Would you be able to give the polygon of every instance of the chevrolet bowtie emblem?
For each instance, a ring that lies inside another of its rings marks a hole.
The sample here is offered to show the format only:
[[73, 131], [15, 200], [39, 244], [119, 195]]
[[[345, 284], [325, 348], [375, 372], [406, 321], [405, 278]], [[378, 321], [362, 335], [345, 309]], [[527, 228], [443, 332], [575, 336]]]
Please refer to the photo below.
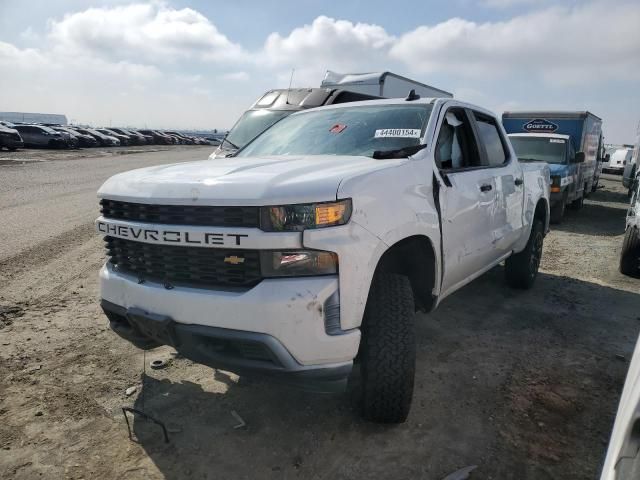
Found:
[[229, 256], [224, 258], [224, 262], [229, 264], [236, 265], [244, 263], [245, 259], [243, 257], [233, 256]]

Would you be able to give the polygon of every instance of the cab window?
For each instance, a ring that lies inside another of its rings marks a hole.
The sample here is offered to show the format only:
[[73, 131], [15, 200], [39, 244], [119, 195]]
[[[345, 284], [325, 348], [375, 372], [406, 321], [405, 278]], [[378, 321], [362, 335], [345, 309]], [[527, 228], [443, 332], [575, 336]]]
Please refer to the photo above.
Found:
[[450, 109], [446, 113], [441, 125], [436, 144], [435, 153], [435, 161], [438, 167], [443, 170], [460, 169], [481, 166], [477, 148], [469, 120], [464, 109]]
[[495, 119], [479, 113], [474, 112], [479, 139], [484, 145], [487, 157], [488, 166], [500, 166], [506, 163], [507, 157], [503, 141], [497, 126]]

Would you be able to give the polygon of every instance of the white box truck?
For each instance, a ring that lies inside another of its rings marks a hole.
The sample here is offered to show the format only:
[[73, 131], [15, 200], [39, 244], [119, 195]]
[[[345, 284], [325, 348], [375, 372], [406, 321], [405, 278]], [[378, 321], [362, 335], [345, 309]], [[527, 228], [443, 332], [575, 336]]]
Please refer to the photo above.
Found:
[[445, 91], [416, 81], [396, 74], [388, 71], [367, 73], [349, 73], [343, 74], [328, 70], [321, 84], [322, 88], [342, 88], [354, 92], [388, 98], [402, 98], [407, 96], [411, 90], [415, 90], [415, 93], [424, 98], [452, 98], [453, 94]]

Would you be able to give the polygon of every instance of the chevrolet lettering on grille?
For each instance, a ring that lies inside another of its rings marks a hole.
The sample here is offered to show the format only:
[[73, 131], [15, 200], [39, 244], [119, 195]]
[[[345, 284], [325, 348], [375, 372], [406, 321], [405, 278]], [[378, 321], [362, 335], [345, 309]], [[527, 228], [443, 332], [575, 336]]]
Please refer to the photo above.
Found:
[[243, 238], [247, 238], [248, 234], [230, 233], [220, 233], [212, 231], [184, 231], [173, 227], [165, 229], [159, 228], [148, 228], [136, 226], [111, 223], [100, 220], [96, 220], [96, 227], [99, 232], [109, 236], [134, 240], [150, 243], [159, 243], [179, 245], [224, 246], [241, 246]]

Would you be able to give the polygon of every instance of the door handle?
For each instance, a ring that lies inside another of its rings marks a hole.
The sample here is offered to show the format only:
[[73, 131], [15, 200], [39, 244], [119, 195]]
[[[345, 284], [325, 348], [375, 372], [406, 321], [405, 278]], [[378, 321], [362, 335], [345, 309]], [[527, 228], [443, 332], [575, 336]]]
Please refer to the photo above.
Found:
[[514, 182], [516, 186], [519, 186], [523, 185], [524, 181], [523, 183], [523, 178], [516, 178], [514, 181]]
[[491, 191], [492, 189], [492, 185], [488, 184], [485, 184], [480, 186], [480, 191], [485, 192]]

